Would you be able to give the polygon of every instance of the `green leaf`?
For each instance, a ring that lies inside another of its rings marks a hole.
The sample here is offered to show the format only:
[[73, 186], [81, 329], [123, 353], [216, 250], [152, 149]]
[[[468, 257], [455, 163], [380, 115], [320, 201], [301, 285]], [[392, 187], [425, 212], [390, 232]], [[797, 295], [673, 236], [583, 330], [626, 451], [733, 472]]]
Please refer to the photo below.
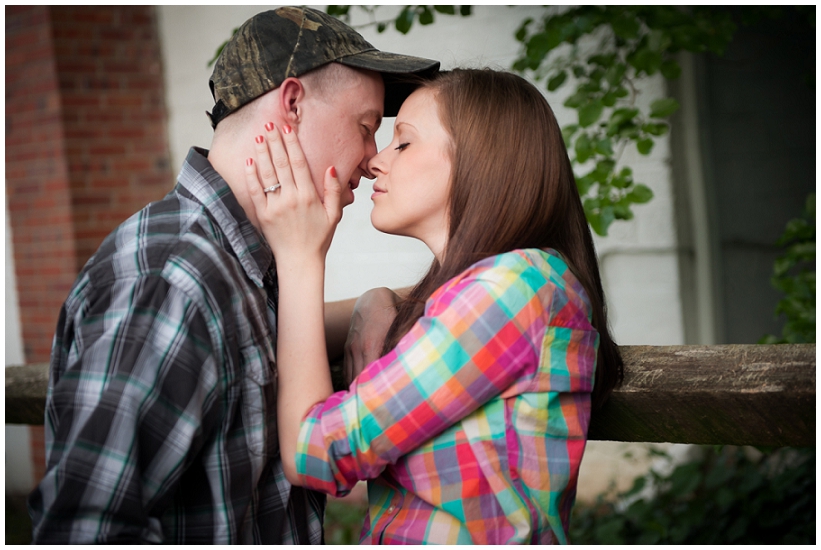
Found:
[[576, 179], [577, 188], [581, 197], [585, 196], [595, 182], [593, 176], [592, 172]]
[[614, 215], [617, 220], [625, 220], [625, 221], [633, 219], [634, 215], [630, 208], [628, 204], [618, 203], [614, 205]]
[[522, 73], [529, 67], [529, 59], [525, 57], [517, 59], [512, 66], [513, 70]]
[[[638, 126], [631, 121], [629, 121], [619, 126], [615, 134], [621, 139], [638, 140], [640, 135], [640, 130]], [[609, 132], [608, 128], [608, 135], [614, 135]]]
[[565, 145], [568, 149], [572, 137], [579, 128], [578, 124], [571, 124], [562, 128], [562, 134]]
[[606, 159], [598, 162], [596, 166], [596, 171], [600, 174], [606, 177], [612, 172], [615, 166], [615, 161], [611, 159]]
[[607, 55], [603, 54], [598, 54], [592, 56], [588, 58], [588, 63], [600, 66], [606, 68], [610, 67], [613, 63], [615, 59], [615, 54], [611, 54]]
[[594, 100], [579, 108], [579, 125], [583, 127], [587, 127], [598, 121], [603, 111], [604, 106], [600, 100]]
[[419, 21], [421, 25], [431, 25], [434, 21], [434, 17], [433, 13], [427, 6], [423, 6], [421, 11], [419, 14]]
[[528, 30], [528, 26], [533, 22], [533, 18], [526, 18], [522, 23], [515, 34], [516, 41], [523, 42], [527, 35]]
[[663, 59], [661, 52], [645, 47], [640, 47], [627, 57], [627, 62], [636, 69], [637, 74], [643, 71], [648, 75], [653, 75], [660, 69]]
[[646, 484], [646, 478], [642, 477], [637, 477], [634, 481], [632, 487], [625, 493], [623, 495], [624, 498], [627, 498], [637, 494], [638, 493], [643, 490]]
[[526, 51], [527, 56], [530, 60], [530, 65], [532, 69], [537, 68], [548, 52], [552, 49], [550, 36], [545, 31], [531, 36], [527, 43]]
[[610, 139], [606, 137], [600, 139], [596, 141], [595, 148], [596, 152], [601, 155], [609, 157], [613, 155], [612, 143]]
[[641, 126], [642, 131], [652, 135], [659, 136], [666, 134], [669, 127], [666, 123], [647, 123]]
[[469, 6], [460, 6], [460, 15], [463, 16], [470, 16], [472, 12], [472, 6], [467, 5]]
[[643, 155], [648, 155], [651, 151], [653, 147], [654, 143], [653, 138], [645, 138], [637, 141], [637, 148], [639, 153]]
[[605, 74], [605, 79], [611, 86], [615, 86], [621, 82], [626, 72], [627, 66], [622, 63], [617, 63], [608, 68], [607, 72]]
[[566, 99], [563, 105], [570, 108], [577, 108], [584, 104], [588, 99], [588, 94], [582, 91], [577, 91]]
[[675, 60], [671, 59], [666, 59], [662, 64], [660, 68], [662, 74], [666, 79], [670, 80], [674, 80], [678, 78], [681, 73], [681, 69], [679, 65]]
[[661, 52], [667, 49], [671, 43], [671, 39], [669, 33], [659, 29], [654, 29], [649, 32], [647, 36], [647, 47], [654, 51]]
[[621, 533], [624, 527], [624, 520], [615, 516], [614, 518], [598, 525], [595, 530], [596, 538], [604, 544], [615, 545], [624, 545], [624, 538]]
[[[221, 44], [216, 51], [215, 55], [207, 64], [208, 67], [211, 67], [216, 61], [218, 59], [224, 48], [227, 44], [229, 40], [227, 40]], [[231, 33], [231, 38], [235, 35], [239, 29], [239, 27], [235, 27]]]
[[650, 106], [651, 110], [650, 117], [657, 118], [665, 118], [671, 115], [679, 109], [679, 103], [673, 98], [664, 98], [652, 102]]
[[613, 111], [607, 125], [607, 134], [612, 136], [616, 134], [623, 125], [630, 123], [632, 124], [633, 119], [638, 115], [639, 110], [634, 108], [621, 108]]
[[345, 6], [329, 5], [326, 9], [326, 13], [332, 16], [339, 18], [348, 14], [349, 12], [350, 6]]
[[448, 15], [455, 15], [455, 7], [451, 5], [435, 5], [433, 9], [437, 12]]
[[566, 71], [562, 71], [556, 75], [548, 81], [547, 87], [548, 91], [554, 91], [560, 87], [565, 81], [567, 77]]
[[603, 236], [607, 235], [609, 227], [615, 219], [614, 207], [610, 206], [605, 206], [600, 209], [599, 212], [595, 213], [588, 218], [591, 226], [598, 235]]
[[614, 32], [618, 37], [628, 40], [637, 38], [640, 27], [639, 21], [631, 15], [623, 14], [614, 18], [611, 23], [611, 26]]
[[614, 91], [610, 90], [603, 95], [601, 99], [602, 102], [605, 107], [611, 107], [615, 105], [617, 98]]
[[382, 33], [386, 30], [387, 26], [385, 23], [381, 22], [377, 24], [377, 31], [378, 33]]
[[576, 140], [574, 147], [576, 154], [576, 159], [579, 164], [583, 163], [590, 158], [593, 153], [593, 146], [587, 134], [581, 134]]
[[395, 22], [395, 27], [399, 32], [403, 34], [407, 34], [411, 27], [414, 19], [414, 13], [409, 7], [405, 7], [397, 18]]
[[573, 74], [576, 78], [580, 78], [587, 75], [586, 71], [583, 66], [579, 65], [574, 65], [572, 69]]
[[601, 87], [598, 81], [597, 81], [589, 77], [586, 82], [583, 78], [579, 86], [578, 85], [578, 90], [588, 93], [595, 93], [601, 91]]
[[647, 203], [653, 198], [654, 194], [650, 188], [643, 184], [636, 184], [630, 192], [625, 196], [630, 202], [640, 204]]
[[632, 173], [631, 169], [628, 167], [624, 167], [611, 181], [612, 186], [619, 189], [625, 189], [629, 187], [633, 184]]

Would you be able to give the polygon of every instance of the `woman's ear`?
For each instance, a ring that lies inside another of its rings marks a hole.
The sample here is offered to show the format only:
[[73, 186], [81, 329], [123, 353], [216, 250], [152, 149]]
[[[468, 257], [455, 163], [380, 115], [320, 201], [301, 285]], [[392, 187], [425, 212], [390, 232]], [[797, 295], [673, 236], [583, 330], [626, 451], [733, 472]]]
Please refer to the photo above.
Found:
[[302, 117], [302, 109], [305, 96], [305, 91], [303, 83], [297, 77], [288, 77], [280, 86], [279, 103], [278, 108], [280, 111], [283, 120], [293, 125], [297, 125], [300, 121]]

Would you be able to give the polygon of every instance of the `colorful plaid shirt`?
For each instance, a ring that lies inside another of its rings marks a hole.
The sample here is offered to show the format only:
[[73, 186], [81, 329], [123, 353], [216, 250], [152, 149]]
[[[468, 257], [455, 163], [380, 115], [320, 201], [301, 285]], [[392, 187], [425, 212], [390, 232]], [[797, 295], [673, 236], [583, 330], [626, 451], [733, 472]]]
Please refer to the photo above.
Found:
[[253, 227], [228, 186], [207, 160], [206, 151], [191, 149], [175, 187], [163, 200], [149, 205], [116, 228], [82, 270], [61, 311], [53, 347], [45, 417], [47, 473], [30, 498], [35, 543], [321, 543], [325, 496], [292, 486], [286, 481], [279, 456], [276, 426], [276, 380], [273, 344], [276, 332], [276, 282], [272, 252]]
[[339, 392], [310, 410], [301, 427], [296, 466], [305, 486], [334, 495], [346, 494], [359, 480], [368, 480], [369, 509], [361, 537], [361, 543], [394, 543], [491, 544], [568, 542], [568, 524], [589, 423], [591, 396], [599, 337], [591, 323], [591, 309], [586, 293], [557, 252], [528, 249], [486, 258], [445, 284], [429, 298], [423, 315], [392, 352], [367, 366], [346, 392]]

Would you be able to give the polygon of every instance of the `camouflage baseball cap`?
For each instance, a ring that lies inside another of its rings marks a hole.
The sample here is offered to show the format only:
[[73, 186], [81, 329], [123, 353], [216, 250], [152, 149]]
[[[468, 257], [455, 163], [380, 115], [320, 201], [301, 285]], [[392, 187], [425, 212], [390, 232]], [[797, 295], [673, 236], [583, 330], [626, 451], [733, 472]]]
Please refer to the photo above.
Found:
[[331, 62], [337, 62], [351, 67], [381, 72], [385, 81], [385, 116], [395, 116], [404, 100], [414, 87], [402, 82], [400, 75], [431, 75], [438, 71], [439, 61], [379, 51], [354, 30], [340, 20], [314, 9], [303, 7], [282, 7], [255, 15], [241, 26], [225, 46], [216, 62], [209, 84], [216, 104], [209, 115], [213, 127], [230, 114], [261, 95], [280, 86], [286, 78], [298, 76]]

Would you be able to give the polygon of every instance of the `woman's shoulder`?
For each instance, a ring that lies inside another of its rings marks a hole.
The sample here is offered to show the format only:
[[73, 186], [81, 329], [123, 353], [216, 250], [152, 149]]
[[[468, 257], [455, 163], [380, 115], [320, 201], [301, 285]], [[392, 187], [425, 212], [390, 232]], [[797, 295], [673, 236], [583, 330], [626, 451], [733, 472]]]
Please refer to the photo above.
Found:
[[564, 287], [563, 282], [568, 275], [575, 279], [566, 262], [555, 249], [544, 249], [530, 248], [528, 249], [519, 249], [491, 256], [475, 263], [462, 273], [463, 276], [490, 279], [501, 277], [505, 279], [520, 277], [542, 279], [546, 282], [560, 283]]
[[500, 291], [510, 287], [528, 288], [533, 292], [539, 292], [547, 285], [555, 287], [562, 291], [569, 287], [575, 287], [577, 282], [567, 264], [558, 252], [552, 249], [519, 249], [487, 257], [473, 264], [438, 290], [434, 295], [461, 287], [474, 282], [490, 285]]

